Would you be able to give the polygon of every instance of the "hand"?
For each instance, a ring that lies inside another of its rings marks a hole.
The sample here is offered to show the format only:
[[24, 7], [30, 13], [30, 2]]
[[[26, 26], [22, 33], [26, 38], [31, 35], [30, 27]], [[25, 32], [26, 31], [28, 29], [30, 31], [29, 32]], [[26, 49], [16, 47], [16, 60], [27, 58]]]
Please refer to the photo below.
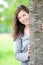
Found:
[[43, 22], [41, 25], [41, 29], [43, 30]]
[[30, 49], [30, 45], [28, 43], [28, 57], [30, 57], [30, 53], [31, 53]]

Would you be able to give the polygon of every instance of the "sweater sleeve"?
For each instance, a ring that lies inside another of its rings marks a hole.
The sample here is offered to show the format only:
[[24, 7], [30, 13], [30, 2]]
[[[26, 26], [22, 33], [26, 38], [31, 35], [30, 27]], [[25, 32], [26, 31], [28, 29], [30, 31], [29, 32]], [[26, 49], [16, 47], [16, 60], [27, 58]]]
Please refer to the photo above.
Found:
[[14, 41], [14, 55], [16, 60], [21, 61], [28, 61], [29, 60], [28, 56], [28, 52], [24, 52], [26, 53], [22, 52], [22, 46], [21, 39], [18, 38], [18, 39]]

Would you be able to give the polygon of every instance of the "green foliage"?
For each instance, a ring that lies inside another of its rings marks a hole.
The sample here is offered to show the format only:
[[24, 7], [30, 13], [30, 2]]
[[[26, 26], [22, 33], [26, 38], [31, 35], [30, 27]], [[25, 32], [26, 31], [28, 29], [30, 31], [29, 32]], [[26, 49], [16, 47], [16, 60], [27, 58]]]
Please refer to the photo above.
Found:
[[26, 1], [22, 0], [18, 0], [16, 1], [20, 4], [26, 5], [24, 6], [29, 6], [29, 0], [24, 0]]
[[[4, 7], [3, 5], [0, 5], [0, 8], [3, 8], [5, 10], [0, 13], [0, 18], [3, 16], [5, 19], [3, 20], [0, 19], [0, 26], [3, 27], [1, 28], [0, 32], [12, 32], [12, 20], [13, 20], [14, 13], [18, 5], [22, 4], [28, 7], [29, 6], [29, 0], [26, 0], [24, 1], [24, 0], [14, 0], [14, 1], [13, 0], [5, 0], [8, 4], [9, 7], [7, 8]], [[1, 25], [2, 25], [2, 26]], [[5, 26], [4, 26], [5, 25]]]
[[0, 65], [19, 65], [19, 62], [15, 60], [14, 55], [14, 44], [12, 39], [9, 34], [4, 34], [6, 35], [2, 35], [0, 39]]

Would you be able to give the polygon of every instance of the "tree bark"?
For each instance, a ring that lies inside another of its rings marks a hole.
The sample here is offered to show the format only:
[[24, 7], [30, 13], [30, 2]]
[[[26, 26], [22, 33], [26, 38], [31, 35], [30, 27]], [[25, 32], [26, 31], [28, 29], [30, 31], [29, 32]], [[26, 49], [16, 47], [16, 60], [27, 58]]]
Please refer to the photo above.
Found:
[[41, 26], [43, 23], [43, 0], [30, 0], [30, 5], [29, 9], [30, 13], [30, 39], [31, 51], [30, 64], [31, 65], [43, 65], [43, 33], [42, 26]]

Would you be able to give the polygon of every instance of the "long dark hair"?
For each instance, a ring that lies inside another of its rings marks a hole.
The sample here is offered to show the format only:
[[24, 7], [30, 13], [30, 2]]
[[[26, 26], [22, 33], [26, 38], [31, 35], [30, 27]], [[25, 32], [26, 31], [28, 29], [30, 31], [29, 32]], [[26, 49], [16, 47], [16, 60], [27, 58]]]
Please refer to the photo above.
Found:
[[24, 31], [25, 25], [21, 23], [18, 19], [18, 17], [17, 17], [19, 12], [22, 10], [26, 11], [29, 15], [29, 10], [26, 6], [22, 5], [21, 5], [18, 7], [17, 8], [14, 14], [13, 25], [13, 36], [15, 41], [17, 38], [17, 37], [21, 37], [24, 33]]

